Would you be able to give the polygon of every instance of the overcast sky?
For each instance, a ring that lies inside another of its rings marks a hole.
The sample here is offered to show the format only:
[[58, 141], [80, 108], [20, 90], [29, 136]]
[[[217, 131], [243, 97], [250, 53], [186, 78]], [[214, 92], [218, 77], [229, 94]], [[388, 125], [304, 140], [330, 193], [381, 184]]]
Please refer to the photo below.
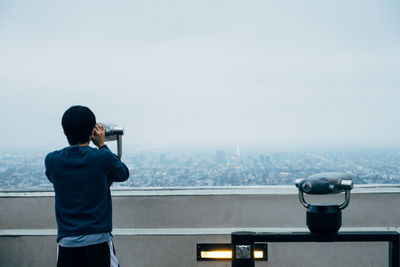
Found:
[[319, 0], [287, 1], [177, 0], [161, 1], [59, 1], [1, 0], [0, 5], [0, 147], [61, 147], [67, 145], [60, 124], [62, 114], [70, 106], [76, 104], [86, 105], [94, 111], [98, 121], [114, 122], [125, 127], [124, 144], [129, 148], [165, 144], [330, 144], [334, 143], [349, 144], [400, 144], [400, 0], [324, 1]]

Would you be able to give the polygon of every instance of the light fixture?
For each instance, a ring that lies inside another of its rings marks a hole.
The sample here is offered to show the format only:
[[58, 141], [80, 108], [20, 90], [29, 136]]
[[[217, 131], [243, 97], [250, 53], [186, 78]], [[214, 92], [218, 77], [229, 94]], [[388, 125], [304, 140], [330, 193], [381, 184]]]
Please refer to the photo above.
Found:
[[[216, 244], [209, 243], [205, 244], [197, 244], [197, 261], [222, 261], [231, 260], [233, 253], [231, 244]], [[254, 257], [255, 260], [267, 260], [267, 244], [255, 244]]]

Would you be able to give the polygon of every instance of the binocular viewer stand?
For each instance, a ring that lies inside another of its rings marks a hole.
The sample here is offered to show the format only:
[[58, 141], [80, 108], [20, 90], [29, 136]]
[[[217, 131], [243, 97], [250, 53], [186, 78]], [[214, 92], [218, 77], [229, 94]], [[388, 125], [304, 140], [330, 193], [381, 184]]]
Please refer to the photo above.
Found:
[[306, 224], [310, 231], [310, 232], [318, 234], [330, 234], [338, 232], [342, 225], [342, 210], [348, 206], [350, 202], [350, 190], [345, 190], [345, 201], [341, 205], [327, 204], [311, 204], [307, 203], [304, 197], [304, 193], [299, 190], [299, 199], [301, 204], [307, 209], [306, 214]]
[[[350, 192], [353, 188], [353, 182], [351, 177], [344, 173], [330, 172], [313, 175], [306, 179], [300, 179], [296, 180], [295, 184], [299, 191], [298, 195], [300, 203], [307, 209], [306, 214], [306, 223], [311, 233], [322, 234], [330, 234], [337, 233], [342, 225], [342, 210], [348, 206], [350, 202]], [[323, 195], [338, 194], [344, 191], [345, 193], [345, 200], [341, 205], [331, 204], [310, 204], [306, 202], [304, 194], [317, 195]]]

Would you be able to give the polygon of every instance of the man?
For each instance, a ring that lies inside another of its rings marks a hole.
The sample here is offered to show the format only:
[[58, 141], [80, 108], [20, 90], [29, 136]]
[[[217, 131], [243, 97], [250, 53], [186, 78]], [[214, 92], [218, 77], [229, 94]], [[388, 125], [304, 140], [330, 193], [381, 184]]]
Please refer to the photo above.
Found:
[[[111, 182], [122, 182], [128, 179], [129, 171], [125, 164], [114, 154], [107, 147], [104, 143], [105, 127], [96, 123], [95, 115], [89, 108], [82, 106], [71, 106], [64, 114], [62, 118], [62, 126], [70, 146], [48, 154], [45, 159], [46, 176], [53, 185], [55, 193], [55, 210], [58, 229], [57, 240], [58, 244], [57, 267], [76, 267], [80, 266], [85, 267], [95, 266], [100, 267], [117, 267], [118, 263], [112, 241], [112, 209], [110, 187]], [[91, 140], [97, 149], [89, 146]]]

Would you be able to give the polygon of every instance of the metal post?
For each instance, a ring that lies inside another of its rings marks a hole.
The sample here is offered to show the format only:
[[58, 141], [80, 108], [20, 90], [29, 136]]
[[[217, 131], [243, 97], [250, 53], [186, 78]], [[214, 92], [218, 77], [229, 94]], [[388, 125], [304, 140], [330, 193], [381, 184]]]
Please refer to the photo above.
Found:
[[398, 233], [397, 238], [396, 237], [393, 241], [389, 242], [389, 266], [392, 267], [400, 267], [400, 233]]
[[254, 252], [254, 242], [252, 238], [255, 232], [233, 232], [231, 235], [232, 250], [233, 254], [232, 261], [232, 267], [255, 267]]
[[118, 156], [121, 160], [122, 154], [122, 135], [117, 135], [117, 150]]

